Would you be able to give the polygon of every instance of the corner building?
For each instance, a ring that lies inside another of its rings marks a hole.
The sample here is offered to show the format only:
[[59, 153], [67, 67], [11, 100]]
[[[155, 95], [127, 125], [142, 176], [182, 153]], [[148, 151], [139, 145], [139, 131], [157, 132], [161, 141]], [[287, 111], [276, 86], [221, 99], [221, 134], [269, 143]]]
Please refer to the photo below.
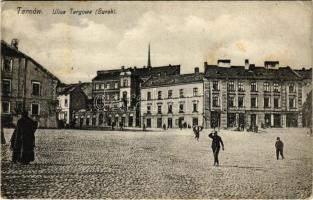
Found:
[[302, 127], [302, 115], [301, 111], [302, 103], [302, 77], [289, 67], [279, 67], [279, 61], [266, 61], [262, 67], [257, 67], [246, 60], [244, 66], [231, 66], [231, 60], [218, 60], [217, 65], [208, 65], [205, 61], [204, 66], [205, 70], [204, 93], [205, 91], [204, 107], [205, 127], [219, 127], [223, 128], [238, 127], [243, 125], [247, 128], [254, 125], [268, 127]]

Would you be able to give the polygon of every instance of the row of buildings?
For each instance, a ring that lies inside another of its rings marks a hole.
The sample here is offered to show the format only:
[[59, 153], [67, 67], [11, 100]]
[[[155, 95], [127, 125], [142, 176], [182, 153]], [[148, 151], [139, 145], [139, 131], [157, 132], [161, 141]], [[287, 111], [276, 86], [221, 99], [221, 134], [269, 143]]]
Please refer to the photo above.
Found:
[[157, 128], [165, 127], [169, 128], [188, 127], [195, 125], [201, 125], [207, 128], [218, 127], [222, 128], [259, 126], [270, 127], [301, 127], [303, 123], [302, 108], [308, 94], [312, 89], [312, 69], [302, 69], [296, 70], [289, 67], [280, 67], [278, 61], [266, 61], [263, 66], [255, 66], [246, 60], [243, 66], [232, 66], [230, 60], [218, 60], [216, 65], [210, 65], [205, 62], [203, 74], [197, 66], [191, 74], [181, 74], [180, 65], [171, 65], [155, 67], [151, 66], [149, 46], [147, 66], [140, 68], [123, 66], [119, 69], [98, 71], [95, 77], [88, 83], [67, 84], [63, 83], [35, 61], [18, 50], [17, 43], [13, 40], [11, 46], [1, 40], [2, 94], [1, 92], [2, 111], [1, 115], [6, 124], [15, 123], [21, 110], [26, 109], [39, 118], [41, 127], [61, 127], [65, 126], [81, 128], [102, 128], [114, 126]]

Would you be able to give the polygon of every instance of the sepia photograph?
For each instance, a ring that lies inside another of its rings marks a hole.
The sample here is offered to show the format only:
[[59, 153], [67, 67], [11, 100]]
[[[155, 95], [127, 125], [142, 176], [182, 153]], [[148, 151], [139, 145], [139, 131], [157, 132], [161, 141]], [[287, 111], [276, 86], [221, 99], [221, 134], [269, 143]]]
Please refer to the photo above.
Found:
[[312, 1], [45, 1], [1, 1], [1, 199], [311, 199], [313, 178], [312, 85]]

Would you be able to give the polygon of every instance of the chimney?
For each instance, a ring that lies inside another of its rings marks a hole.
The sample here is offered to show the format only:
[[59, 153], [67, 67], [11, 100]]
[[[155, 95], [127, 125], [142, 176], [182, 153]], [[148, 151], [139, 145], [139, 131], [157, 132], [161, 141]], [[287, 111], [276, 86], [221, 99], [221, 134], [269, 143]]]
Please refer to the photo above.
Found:
[[199, 74], [199, 67], [195, 67], [194, 69], [194, 73], [197, 74]]
[[265, 61], [264, 63], [264, 67], [267, 69], [271, 68], [274, 69], [278, 69], [279, 67], [279, 61]]
[[248, 69], [249, 67], [249, 59], [245, 59], [245, 69]]
[[230, 67], [231, 64], [231, 60], [228, 60], [222, 59], [217, 61], [217, 65], [220, 67]]
[[18, 48], [19, 40], [17, 39], [12, 39], [11, 44], [11, 46], [17, 50], [18, 50]]
[[249, 70], [254, 70], [255, 66], [255, 64], [250, 64], [249, 66]]
[[124, 70], [126, 68], [123, 66], [121, 66], [121, 69]]

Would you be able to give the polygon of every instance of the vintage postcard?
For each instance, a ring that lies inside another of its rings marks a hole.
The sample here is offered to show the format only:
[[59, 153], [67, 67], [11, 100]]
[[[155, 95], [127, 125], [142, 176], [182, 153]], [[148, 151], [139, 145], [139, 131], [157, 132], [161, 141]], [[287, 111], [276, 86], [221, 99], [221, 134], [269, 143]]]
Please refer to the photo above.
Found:
[[313, 144], [312, 121], [312, 1], [80, 1], [3, 1], [1, 8], [1, 198], [8, 199], [305, 199], [312, 198], [312, 153]]

